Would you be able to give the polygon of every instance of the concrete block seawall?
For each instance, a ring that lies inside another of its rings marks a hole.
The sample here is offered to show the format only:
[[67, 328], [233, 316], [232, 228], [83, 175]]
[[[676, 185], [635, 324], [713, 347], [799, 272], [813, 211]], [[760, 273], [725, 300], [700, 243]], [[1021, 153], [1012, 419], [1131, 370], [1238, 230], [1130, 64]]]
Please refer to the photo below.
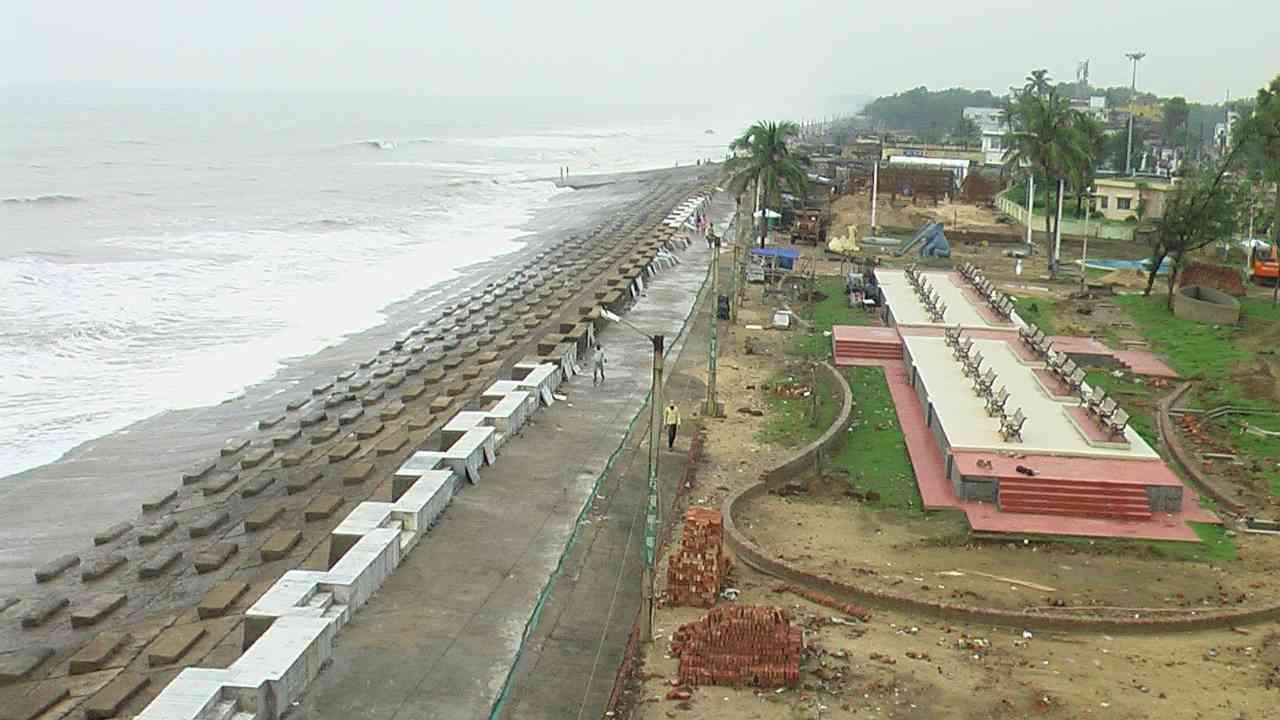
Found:
[[[565, 353], [557, 343], [554, 362], [544, 357], [520, 361], [479, 396], [481, 406], [454, 412], [437, 437], [431, 438], [402, 463], [391, 479], [391, 502], [361, 502], [331, 531], [327, 570], [293, 570], [285, 573], [245, 612], [243, 654], [226, 669], [191, 667], [179, 673], [137, 717], [152, 720], [219, 718], [274, 720], [299, 701], [322, 667], [334, 656], [334, 637], [386, 582], [428, 532], [455, 495], [469, 483], [481, 483], [500, 450], [536, 412], [556, 402], [557, 387], [576, 372], [576, 351]], [[660, 257], [639, 270], [651, 278], [667, 265]], [[450, 551], [446, 545], [427, 554]]]

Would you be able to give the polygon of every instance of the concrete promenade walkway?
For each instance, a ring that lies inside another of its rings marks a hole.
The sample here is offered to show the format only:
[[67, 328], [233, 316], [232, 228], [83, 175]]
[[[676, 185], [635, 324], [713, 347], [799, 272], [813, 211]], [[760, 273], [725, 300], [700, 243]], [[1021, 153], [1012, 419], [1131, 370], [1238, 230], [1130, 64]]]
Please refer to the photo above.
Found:
[[[649, 341], [628, 328], [612, 325], [599, 334], [610, 357], [606, 385], [594, 388], [588, 376], [580, 376], [561, 388], [570, 398], [539, 414], [536, 420], [504, 447], [498, 463], [482, 474], [480, 485], [463, 489], [435, 528], [338, 637], [332, 665], [318, 677], [296, 712], [299, 717], [343, 719], [488, 718], [520, 650], [521, 638], [543, 590], [558, 565], [582, 508], [588, 503], [611, 456], [622, 444], [631, 420], [643, 406], [650, 380], [652, 352]], [[684, 326], [706, 274], [707, 248], [697, 242], [681, 255], [682, 264], [660, 275], [626, 318], [647, 332], [665, 332], [669, 347]], [[628, 629], [634, 614], [623, 620]]]

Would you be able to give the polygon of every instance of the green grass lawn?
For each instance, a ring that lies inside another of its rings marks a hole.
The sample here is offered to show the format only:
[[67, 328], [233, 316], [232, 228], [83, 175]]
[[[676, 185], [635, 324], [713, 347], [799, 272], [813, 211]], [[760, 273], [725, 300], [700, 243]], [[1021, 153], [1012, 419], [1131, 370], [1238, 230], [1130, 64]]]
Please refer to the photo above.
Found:
[[832, 353], [832, 338], [824, 333], [830, 331], [833, 325], [871, 325], [874, 318], [862, 310], [848, 307], [848, 300], [844, 293], [844, 282], [842, 278], [822, 278], [817, 281], [817, 289], [824, 296], [822, 300], [799, 310], [803, 318], [811, 324], [811, 332], [797, 328], [793, 353], [801, 357], [813, 359], [830, 360]]
[[850, 429], [839, 452], [831, 461], [832, 469], [847, 473], [858, 491], [879, 493], [879, 500], [867, 504], [882, 508], [921, 511], [922, 505], [902, 433], [882, 368], [874, 367], [844, 368], [844, 375], [852, 390], [854, 404], [850, 420]]
[[[1165, 355], [1171, 364], [1184, 378], [1205, 380], [1207, 384], [1199, 399], [1207, 407], [1230, 405], [1265, 408], [1270, 404], [1265, 398], [1252, 397], [1229, 378], [1232, 369], [1252, 360], [1253, 354], [1238, 344], [1246, 332], [1242, 326], [1214, 326], [1176, 317], [1167, 309], [1163, 293], [1158, 297], [1154, 295], [1150, 297], [1135, 295], [1116, 297], [1115, 303], [1126, 310], [1152, 349]], [[1257, 307], [1258, 302], [1246, 300], [1245, 307], [1265, 318], [1265, 309]]]
[[[797, 370], [773, 377], [763, 388], [767, 406], [764, 425], [758, 435], [759, 440], [791, 448], [799, 448], [817, 439], [829, 428], [839, 414], [842, 392], [824, 371], [816, 374], [817, 388], [811, 387], [815, 377], [806, 370]], [[816, 391], [814, 396], [793, 398], [779, 396], [775, 391], [779, 386], [808, 385]], [[816, 420], [811, 421], [815, 395], [817, 403]]]
[[1057, 304], [1055, 300], [1040, 298], [1015, 298], [1015, 310], [1022, 319], [1028, 323], [1034, 323], [1050, 336], [1056, 334], [1056, 324]]
[[1269, 488], [1272, 495], [1280, 496], [1280, 438], [1259, 436], [1244, 431], [1245, 423], [1271, 432], [1280, 432], [1280, 416], [1229, 416], [1213, 419], [1209, 428], [1216, 435], [1229, 437], [1237, 453], [1261, 463], [1259, 475]]

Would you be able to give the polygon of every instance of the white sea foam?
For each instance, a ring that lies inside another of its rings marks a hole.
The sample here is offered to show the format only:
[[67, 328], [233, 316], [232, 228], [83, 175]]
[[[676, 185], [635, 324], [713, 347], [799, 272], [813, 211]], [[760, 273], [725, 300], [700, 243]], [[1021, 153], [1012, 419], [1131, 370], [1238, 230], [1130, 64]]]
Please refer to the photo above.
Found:
[[[700, 129], [656, 126], [522, 130], [476, 138], [465, 129], [446, 130], [429, 118], [398, 134], [376, 127], [303, 135], [286, 123], [278, 133], [257, 135], [229, 122], [227, 135], [190, 144], [144, 107], [127, 124], [149, 139], [145, 145], [107, 140], [89, 114], [75, 145], [37, 146], [9, 162], [0, 160], [0, 301], [0, 478], [51, 461], [81, 443], [166, 410], [207, 405], [235, 397], [251, 384], [271, 378], [288, 358], [305, 356], [382, 322], [388, 305], [456, 276], [460, 268], [519, 248], [520, 225], [559, 194], [566, 210], [591, 200], [533, 179], [552, 177], [566, 164], [574, 173], [659, 167], [724, 154]], [[315, 152], [342, 136], [378, 138], [347, 145], [379, 150], [378, 160], [363, 152]], [[28, 211], [31, 203], [48, 206], [48, 212]]]

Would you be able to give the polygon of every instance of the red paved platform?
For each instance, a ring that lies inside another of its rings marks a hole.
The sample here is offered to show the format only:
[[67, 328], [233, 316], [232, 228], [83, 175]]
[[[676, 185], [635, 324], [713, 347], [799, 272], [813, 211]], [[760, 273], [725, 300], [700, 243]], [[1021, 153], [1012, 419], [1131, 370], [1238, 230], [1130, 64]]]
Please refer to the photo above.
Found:
[[[1025, 477], [1015, 471], [1018, 464], [1037, 472], [1036, 479], [1047, 480], [1070, 480], [1087, 482], [1166, 486], [1179, 486], [1183, 483], [1161, 460], [1090, 458], [1036, 454], [1013, 457], [992, 453], [969, 451], [952, 451], [953, 461], [962, 475], [992, 477]], [[990, 462], [990, 468], [979, 467], [978, 461]]]
[[1185, 522], [1189, 518], [1184, 514], [1159, 514], [1148, 520], [1127, 520], [1003, 512], [989, 503], [964, 503], [963, 508], [972, 530], [976, 532], [993, 533], [1042, 534], [1093, 537], [1102, 537], [1199, 542], [1199, 538]]
[[1050, 336], [1049, 340], [1053, 343], [1053, 350], [1069, 354], [1113, 357], [1115, 351], [1091, 337], [1077, 336]]
[[1114, 351], [1114, 357], [1121, 363], [1128, 367], [1133, 374], [1174, 379], [1181, 377], [1178, 373], [1152, 352], [1143, 350]]
[[949, 479], [946, 474], [945, 463], [937, 443], [925, 422], [923, 409], [915, 392], [910, 385], [906, 367], [902, 362], [885, 367], [885, 375], [902, 431], [925, 509], [937, 509], [956, 508], [960, 504]]
[[1114, 436], [1106, 429], [1102, 428], [1094, 417], [1090, 415], [1084, 406], [1077, 405], [1065, 407], [1065, 411], [1075, 427], [1085, 438], [1089, 444], [1101, 447], [1129, 447], [1129, 442], [1125, 436]]
[[1036, 367], [1031, 370], [1041, 388], [1054, 400], [1075, 400], [1076, 396], [1071, 390], [1069, 386], [1063, 382], [1049, 369]]

